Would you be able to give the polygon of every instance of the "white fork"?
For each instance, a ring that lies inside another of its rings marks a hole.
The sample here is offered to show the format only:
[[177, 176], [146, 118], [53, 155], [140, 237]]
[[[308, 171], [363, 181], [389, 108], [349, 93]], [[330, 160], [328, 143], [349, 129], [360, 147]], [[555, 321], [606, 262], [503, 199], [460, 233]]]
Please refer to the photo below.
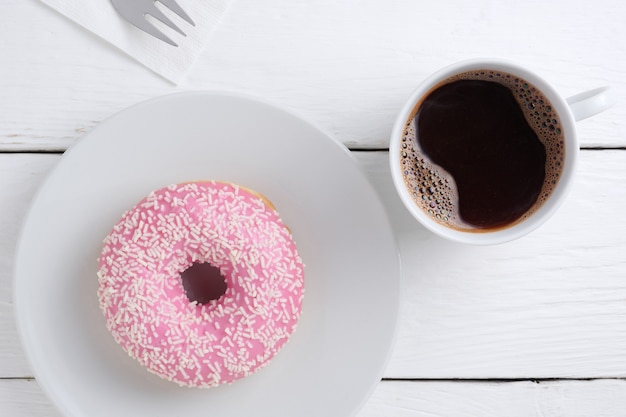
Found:
[[111, 0], [114, 7], [121, 16], [136, 27], [153, 36], [173, 46], [177, 47], [178, 45], [146, 19], [147, 15], [151, 16], [182, 35], [186, 36], [184, 32], [163, 13], [156, 5], [157, 1], [172, 11], [194, 27], [194, 22], [178, 4], [175, 0]]

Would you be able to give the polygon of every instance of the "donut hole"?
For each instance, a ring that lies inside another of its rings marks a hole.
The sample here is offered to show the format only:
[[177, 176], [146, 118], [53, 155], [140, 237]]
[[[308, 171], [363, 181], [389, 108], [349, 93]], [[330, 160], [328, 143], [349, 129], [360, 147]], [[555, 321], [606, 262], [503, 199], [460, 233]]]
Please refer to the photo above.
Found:
[[225, 279], [218, 268], [209, 263], [194, 263], [181, 274], [182, 284], [186, 295], [190, 302], [196, 302], [199, 304], [205, 304], [212, 300], [216, 300], [226, 293], [227, 285]]

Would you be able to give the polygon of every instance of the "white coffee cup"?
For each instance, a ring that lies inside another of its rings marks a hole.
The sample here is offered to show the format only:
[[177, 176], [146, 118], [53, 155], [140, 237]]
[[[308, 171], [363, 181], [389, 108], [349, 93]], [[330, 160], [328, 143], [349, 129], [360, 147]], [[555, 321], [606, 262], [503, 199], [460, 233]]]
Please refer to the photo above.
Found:
[[[575, 122], [587, 118], [608, 108], [616, 101], [609, 87], [604, 87], [582, 93], [566, 99], [561, 96], [551, 85], [538, 75], [520, 65], [500, 59], [487, 58], [462, 61], [443, 68], [426, 79], [415, 89], [397, 117], [390, 140], [390, 162], [393, 181], [401, 200], [412, 215], [425, 227], [439, 236], [458, 242], [483, 245], [498, 244], [513, 240], [523, 236], [537, 228], [556, 212], [570, 190], [575, 174], [579, 149]], [[475, 70], [487, 70], [511, 74], [527, 81], [538, 89], [548, 100], [559, 117], [564, 139], [565, 155], [560, 178], [546, 202], [523, 220], [505, 227], [491, 230], [464, 230], [446, 225], [427, 212], [417, 204], [405, 183], [400, 155], [402, 139], [409, 118], [415, 113], [416, 106], [436, 87], [453, 76]]]

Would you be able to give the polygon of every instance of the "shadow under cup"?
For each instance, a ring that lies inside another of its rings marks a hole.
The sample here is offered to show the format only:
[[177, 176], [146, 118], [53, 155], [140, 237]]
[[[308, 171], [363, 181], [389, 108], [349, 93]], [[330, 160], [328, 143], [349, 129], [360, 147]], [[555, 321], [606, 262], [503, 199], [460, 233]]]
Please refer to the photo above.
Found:
[[420, 223], [437, 235], [454, 241], [473, 244], [498, 244], [518, 238], [537, 228], [555, 212], [569, 191], [575, 169], [578, 150], [574, 117], [566, 101], [542, 78], [518, 65], [498, 60], [472, 60], [451, 65], [430, 76], [414, 91], [400, 113], [393, 128], [390, 145], [390, 162], [394, 184], [405, 206]]

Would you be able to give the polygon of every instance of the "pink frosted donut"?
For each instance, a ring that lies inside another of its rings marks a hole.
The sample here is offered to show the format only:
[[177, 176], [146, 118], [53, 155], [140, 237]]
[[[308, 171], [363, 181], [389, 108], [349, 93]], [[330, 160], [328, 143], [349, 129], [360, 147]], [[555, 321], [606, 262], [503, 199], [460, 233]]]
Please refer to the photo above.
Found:
[[[233, 184], [221, 182], [195, 182], [169, 186], [153, 192], [125, 214], [105, 239], [99, 262], [99, 301], [106, 320], [107, 327], [126, 352], [155, 374], [184, 386], [212, 387], [244, 377], [264, 366], [282, 347], [295, 329], [300, 314], [304, 290], [303, 265], [290, 233], [271, 204], [262, 196]], [[218, 298], [204, 302], [190, 301], [180, 275], [194, 264], [209, 264], [218, 269], [225, 283], [225, 292]]]

